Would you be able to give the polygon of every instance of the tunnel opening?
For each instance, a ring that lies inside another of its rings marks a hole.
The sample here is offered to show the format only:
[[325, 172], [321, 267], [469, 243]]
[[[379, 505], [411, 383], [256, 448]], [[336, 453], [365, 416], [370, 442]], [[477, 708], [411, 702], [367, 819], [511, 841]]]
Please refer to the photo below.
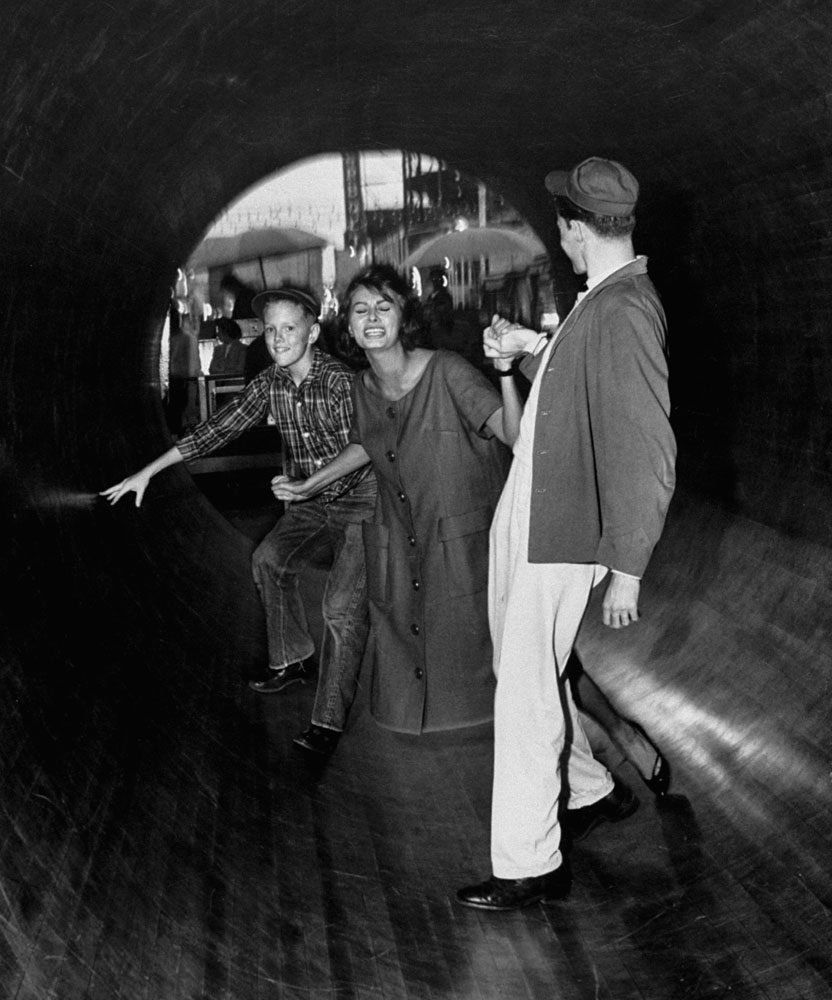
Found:
[[[486, 183], [429, 154], [394, 150], [323, 153], [281, 168], [234, 197], [217, 212], [196, 247], [181, 261], [171, 293], [170, 314], [162, 319], [151, 318], [153, 358], [158, 354], [161, 397], [174, 442], [232, 399], [239, 399], [243, 389], [270, 360], [262, 345], [262, 324], [249, 305], [256, 292], [294, 282], [311, 289], [321, 300], [322, 347], [344, 361], [339, 339], [338, 300], [354, 272], [370, 263], [390, 263], [405, 273], [429, 313], [433, 294], [440, 285], [450, 294], [448, 317], [427, 331], [432, 346], [453, 349], [487, 372], [479, 341], [482, 329], [494, 312], [530, 326], [553, 329], [572, 301], [574, 280], [560, 260], [553, 266], [546, 245], [503, 194], [498, 180]], [[187, 465], [198, 486], [214, 505], [252, 540], [259, 540], [279, 513], [269, 488], [270, 475], [279, 472], [280, 444], [278, 432], [260, 425], [249, 429], [215, 454]], [[244, 348], [235, 371], [215, 371], [216, 343], [214, 331], [220, 315], [236, 322]], [[172, 423], [171, 344], [187, 340], [199, 346], [189, 378], [173, 378], [177, 410]]]

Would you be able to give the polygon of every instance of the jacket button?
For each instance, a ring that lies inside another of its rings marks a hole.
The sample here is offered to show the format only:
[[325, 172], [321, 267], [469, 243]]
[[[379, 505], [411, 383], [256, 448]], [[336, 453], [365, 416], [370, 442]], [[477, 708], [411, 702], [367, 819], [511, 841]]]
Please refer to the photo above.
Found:
[[406, 502], [406, 495], [403, 491], [399, 491], [397, 495], [399, 500], [402, 502]]
[[409, 535], [408, 537], [408, 541], [411, 547], [416, 545], [416, 539], [413, 535]]
[[419, 625], [414, 623], [410, 627], [410, 632], [415, 636], [419, 635], [420, 631]]
[[412, 582], [412, 587], [414, 591], [418, 591], [420, 589], [420, 585], [419, 581], [414, 579]]
[[391, 406], [386, 411], [388, 417], [392, 419], [396, 418], [396, 409]]
[[391, 462], [395, 461], [396, 456], [394, 451], [390, 450], [386, 454], [387, 459]]
[[424, 675], [424, 671], [421, 667], [417, 667], [414, 672], [415, 676], [418, 680], [422, 679]]

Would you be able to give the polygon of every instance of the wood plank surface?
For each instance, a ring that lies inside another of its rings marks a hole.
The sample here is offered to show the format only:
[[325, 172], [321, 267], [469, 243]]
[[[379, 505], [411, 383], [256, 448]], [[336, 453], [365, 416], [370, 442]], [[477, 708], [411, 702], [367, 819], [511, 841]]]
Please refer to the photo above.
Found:
[[[212, 660], [163, 632], [150, 640], [161, 661], [153, 685], [133, 670], [140, 696], [120, 728], [87, 728], [101, 768], [83, 771], [56, 755], [37, 773], [18, 755], [1, 779], [7, 798], [42, 816], [36, 841], [12, 824], [3, 830], [5, 883], [0, 979], [10, 1000], [320, 1000], [701, 1000], [828, 1000], [832, 995], [828, 750], [821, 635], [802, 610], [810, 589], [816, 602], [829, 600], [765, 528], [726, 519], [694, 504], [678, 513], [644, 589], [644, 616], [638, 628], [615, 634], [598, 627], [591, 607], [580, 638], [584, 661], [622, 712], [640, 720], [662, 746], [673, 767], [672, 795], [656, 804], [630, 765], [593, 730], [597, 753], [641, 796], [641, 809], [625, 823], [600, 828], [571, 851], [575, 882], [570, 899], [549, 907], [493, 915], [458, 907], [454, 890], [488, 873], [492, 727], [418, 737], [391, 734], [370, 719], [365, 678], [346, 731], [331, 760], [311, 763], [290, 742], [307, 725], [314, 692], [307, 687], [264, 698], [246, 687], [250, 640]], [[795, 572], [786, 592], [739, 587], [736, 574], [754, 574], [750, 561], [768, 561], [768, 574], [787, 559]], [[256, 609], [241, 598], [235, 621], [243, 637], [259, 629]], [[262, 513], [238, 513], [229, 516], [254, 539], [267, 525]], [[705, 567], [689, 539], [698, 537], [714, 558]], [[324, 579], [320, 570], [306, 587], [313, 607]], [[229, 593], [242, 585], [231, 575]]]

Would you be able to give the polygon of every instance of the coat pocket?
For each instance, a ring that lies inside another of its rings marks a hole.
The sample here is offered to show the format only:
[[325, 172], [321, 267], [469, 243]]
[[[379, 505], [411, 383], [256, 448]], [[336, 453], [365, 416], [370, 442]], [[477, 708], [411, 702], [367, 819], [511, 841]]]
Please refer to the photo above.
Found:
[[449, 596], [462, 596], [479, 592], [487, 589], [489, 532], [494, 510], [488, 506], [462, 514], [441, 518], [438, 527], [438, 536], [442, 546]]
[[362, 529], [364, 542], [368, 592], [369, 599], [376, 604], [387, 604], [389, 600], [388, 566], [389, 562], [389, 529], [384, 525], [371, 522], [363, 522]]

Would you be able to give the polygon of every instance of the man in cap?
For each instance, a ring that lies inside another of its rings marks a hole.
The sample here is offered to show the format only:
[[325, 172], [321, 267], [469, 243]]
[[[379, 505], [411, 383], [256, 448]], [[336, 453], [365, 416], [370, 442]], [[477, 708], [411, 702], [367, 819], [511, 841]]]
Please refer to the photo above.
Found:
[[506, 910], [565, 897], [572, 880], [561, 847], [561, 823], [568, 842], [581, 839], [600, 823], [623, 820], [637, 809], [637, 797], [594, 759], [563, 674], [593, 586], [610, 573], [602, 611], [605, 625], [621, 629], [638, 620], [639, 582], [661, 532], [674, 485], [675, 440], [670, 426], [665, 316], [643, 257], [635, 257], [632, 240], [639, 183], [625, 167], [614, 161], [590, 157], [568, 173], [549, 173], [545, 185], [555, 197], [560, 242], [576, 273], [586, 275], [587, 286], [552, 338], [496, 317], [483, 336], [488, 356], [521, 357], [519, 368], [532, 382], [508, 479], [491, 528], [489, 606], [497, 684], [495, 700], [495, 754], [491, 836], [492, 876], [485, 882], [458, 890], [457, 898], [463, 905], [488, 910]]
[[[312, 500], [291, 504], [252, 555], [252, 571], [266, 614], [270, 671], [266, 679], [249, 682], [257, 693], [274, 694], [315, 679], [314, 648], [298, 587], [298, 572], [323, 558], [331, 561], [322, 606], [324, 625], [316, 696], [310, 726], [293, 741], [303, 750], [320, 755], [330, 754], [336, 745], [352, 703], [368, 631], [368, 617], [362, 523], [373, 515], [377, 485], [369, 464], [336, 480]], [[318, 348], [320, 303], [309, 289], [288, 285], [256, 294], [251, 306], [263, 323], [265, 342], [274, 363], [254, 378], [236, 398], [133, 476], [101, 493], [113, 504], [132, 490], [139, 507], [150, 479], [163, 468], [213, 452], [271, 415], [283, 441], [285, 475], [304, 479], [334, 459], [348, 443], [352, 414], [350, 369]], [[285, 476], [273, 478], [272, 489]]]

